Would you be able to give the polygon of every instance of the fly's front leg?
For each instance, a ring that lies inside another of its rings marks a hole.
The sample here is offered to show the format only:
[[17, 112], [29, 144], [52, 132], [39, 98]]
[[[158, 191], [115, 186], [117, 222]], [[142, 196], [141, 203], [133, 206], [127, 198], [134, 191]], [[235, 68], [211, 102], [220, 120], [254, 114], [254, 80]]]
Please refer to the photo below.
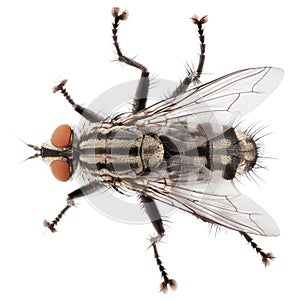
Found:
[[145, 108], [149, 89], [149, 73], [146, 67], [132, 59], [124, 55], [121, 50], [118, 42], [118, 38], [117, 34], [120, 21], [128, 19], [128, 11], [125, 10], [124, 12], [120, 13], [120, 9], [117, 7], [112, 8], [112, 16], [114, 17], [114, 21], [112, 25], [113, 27], [112, 31], [114, 44], [118, 57], [119, 61], [136, 68], [141, 70], [141, 75], [138, 86], [136, 92], [133, 105], [133, 113], [136, 113]]
[[66, 212], [68, 209], [75, 205], [74, 199], [86, 196], [86, 195], [91, 194], [95, 192], [101, 188], [101, 184], [100, 186], [99, 183], [92, 182], [75, 190], [69, 194], [68, 193], [67, 200], [67, 204], [61, 211], [57, 216], [51, 223], [46, 220], [43, 221], [44, 226], [50, 229], [51, 232], [55, 232], [57, 231], [55, 227], [62, 217]]
[[173, 93], [172, 96], [176, 96], [181, 94], [185, 92], [188, 88], [191, 83], [199, 81], [199, 79], [202, 73], [205, 59], [205, 50], [206, 46], [205, 43], [205, 39], [203, 27], [203, 24], [207, 23], [208, 19], [207, 15], [203, 17], [199, 20], [197, 15], [194, 15], [192, 18], [193, 23], [198, 26], [197, 27], [199, 36], [200, 44], [200, 49], [199, 62], [196, 70], [188, 66], [186, 67], [187, 75], [184, 79], [179, 85]]
[[65, 88], [65, 84], [67, 83], [67, 80], [62, 80], [59, 85], [58, 85], [53, 88], [53, 92], [55, 93], [59, 91], [60, 92], [63, 94], [67, 101], [71, 104], [75, 111], [79, 113], [81, 115], [86, 119], [92, 123], [99, 122], [103, 119], [92, 111], [79, 105], [80, 104], [75, 103], [71, 97], [68, 93]]
[[165, 268], [162, 264], [157, 248], [157, 244], [161, 239], [164, 235], [165, 232], [162, 219], [157, 207], [155, 203], [151, 197], [145, 195], [141, 195], [140, 198], [141, 202], [143, 205], [147, 214], [149, 217], [158, 235], [151, 238], [151, 246], [153, 249], [155, 258], [163, 279], [163, 281], [160, 285], [160, 291], [166, 293], [168, 290], [168, 284], [172, 290], [176, 290], [177, 284], [174, 279], [169, 279], [168, 275]]

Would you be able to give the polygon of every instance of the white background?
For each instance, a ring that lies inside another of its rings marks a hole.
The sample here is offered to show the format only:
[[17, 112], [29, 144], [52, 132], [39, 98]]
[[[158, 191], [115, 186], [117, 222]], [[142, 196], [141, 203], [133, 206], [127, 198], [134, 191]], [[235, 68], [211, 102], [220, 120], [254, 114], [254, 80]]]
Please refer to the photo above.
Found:
[[[128, 299], [225, 299], [299, 298], [299, 224], [298, 139], [299, 117], [299, 28], [296, 1], [233, 1], [146, 1], [56, 1], [15, 1], [0, 4], [1, 46], [0, 50], [1, 118], [1, 144], [0, 273], [0, 299], [8, 299]], [[178, 290], [164, 295], [158, 292], [160, 277], [151, 249], [146, 252], [148, 235], [154, 233], [151, 225], [135, 226], [115, 222], [102, 216], [82, 199], [79, 209], [73, 208], [62, 221], [57, 234], [45, 233], [42, 223], [43, 218], [52, 219], [65, 204], [66, 195], [76, 188], [76, 183], [60, 183], [53, 178], [49, 169], [38, 159], [18, 164], [33, 153], [18, 138], [39, 145], [50, 137], [53, 130], [62, 123], [76, 124], [78, 117], [60, 95], [53, 95], [51, 89], [60, 79], [69, 78], [68, 90], [82, 104], [87, 104], [103, 91], [126, 80], [138, 78], [139, 72], [129, 67], [111, 62], [114, 58], [111, 36], [111, 7], [118, 5], [129, 10], [130, 18], [120, 26], [120, 44], [128, 56], [138, 55], [138, 59], [161, 78], [178, 80], [184, 76], [183, 64], [187, 61], [196, 63], [199, 50], [196, 31], [189, 18], [194, 14], [209, 14], [209, 23], [205, 26], [207, 49], [205, 72], [219, 75], [242, 68], [269, 65], [280, 67], [285, 70], [284, 80], [276, 92], [247, 118], [251, 123], [261, 119], [263, 125], [270, 125], [267, 131], [275, 133], [264, 140], [269, 154], [279, 159], [266, 161], [270, 171], [260, 170], [258, 175], [265, 180], [258, 185], [244, 180], [243, 191], [267, 210], [277, 220], [282, 235], [277, 238], [254, 238], [266, 251], [272, 250], [277, 258], [268, 268], [264, 268], [259, 257], [237, 233], [223, 230], [215, 236], [206, 225], [187, 215], [179, 213], [172, 216], [167, 236], [159, 248], [170, 276], [178, 281]]]

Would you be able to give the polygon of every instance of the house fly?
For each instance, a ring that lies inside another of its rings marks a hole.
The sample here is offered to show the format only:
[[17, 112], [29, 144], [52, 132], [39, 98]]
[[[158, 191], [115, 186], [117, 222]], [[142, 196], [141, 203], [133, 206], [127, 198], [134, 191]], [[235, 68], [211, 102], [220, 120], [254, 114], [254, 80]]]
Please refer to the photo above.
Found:
[[188, 67], [186, 76], [167, 97], [163, 97], [151, 105], [147, 101], [150, 81], [148, 68], [123, 54], [118, 41], [118, 31], [120, 23], [128, 18], [128, 12], [115, 7], [112, 11], [113, 20], [112, 27], [113, 42], [119, 61], [140, 70], [141, 74], [134, 98], [131, 112], [108, 117], [104, 117], [91, 109], [85, 108], [74, 102], [65, 88], [66, 80], [61, 81], [52, 91], [61, 92], [74, 109], [87, 121], [79, 134], [68, 125], [61, 125], [53, 133], [51, 139], [40, 147], [29, 145], [38, 152], [30, 158], [40, 156], [50, 167], [54, 176], [61, 181], [69, 181], [77, 168], [87, 183], [67, 195], [67, 204], [52, 222], [44, 221], [44, 225], [55, 233], [57, 224], [65, 213], [74, 205], [77, 198], [93, 194], [103, 187], [112, 188], [120, 192], [127, 190], [134, 191], [158, 234], [149, 240], [162, 278], [160, 291], [167, 292], [169, 286], [174, 290], [177, 285], [175, 279], [170, 279], [159, 256], [157, 245], [165, 233], [164, 224], [157, 203], [161, 202], [186, 212], [205, 222], [237, 231], [246, 239], [261, 257], [265, 267], [274, 258], [273, 254], [264, 252], [252, 239], [251, 234], [263, 236], [279, 236], [279, 230], [275, 222], [264, 210], [248, 197], [240, 193], [233, 183], [234, 179], [253, 170], [259, 157], [259, 148], [254, 137], [236, 126], [238, 120], [259, 105], [279, 84], [283, 76], [283, 70], [271, 67], [257, 67], [236, 71], [206, 83], [201, 84], [199, 80], [203, 69], [206, 47], [203, 26], [208, 20], [207, 15], [200, 19], [195, 14], [191, 21], [196, 25], [200, 42], [200, 54], [197, 68]]

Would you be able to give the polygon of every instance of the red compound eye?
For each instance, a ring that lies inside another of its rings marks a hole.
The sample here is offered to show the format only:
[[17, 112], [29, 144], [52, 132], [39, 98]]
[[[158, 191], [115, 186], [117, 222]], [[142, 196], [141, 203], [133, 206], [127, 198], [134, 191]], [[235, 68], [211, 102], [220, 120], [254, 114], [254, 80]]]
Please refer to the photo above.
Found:
[[52, 172], [55, 178], [60, 181], [65, 182], [69, 180], [71, 176], [69, 163], [65, 161], [61, 160], [56, 160], [52, 162], [50, 166]]
[[52, 135], [51, 140], [51, 142], [55, 147], [62, 148], [69, 146], [71, 142], [71, 139], [72, 131], [70, 126], [65, 124], [56, 128]]

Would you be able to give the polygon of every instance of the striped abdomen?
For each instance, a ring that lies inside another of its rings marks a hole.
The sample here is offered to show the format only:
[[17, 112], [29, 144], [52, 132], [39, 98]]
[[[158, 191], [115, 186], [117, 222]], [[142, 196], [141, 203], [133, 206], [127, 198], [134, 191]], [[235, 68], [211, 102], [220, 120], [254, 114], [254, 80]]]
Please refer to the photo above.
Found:
[[257, 148], [255, 142], [250, 136], [231, 127], [223, 127], [219, 133], [214, 132], [210, 123], [196, 125], [190, 124], [181, 124], [181, 130], [171, 130], [178, 127], [178, 124], [169, 130], [167, 135], [159, 136], [164, 145], [164, 156], [168, 164], [168, 171], [176, 176], [181, 176], [180, 172], [186, 174], [190, 172], [194, 174], [198, 171], [204, 173], [204, 177], [199, 176], [199, 180], [204, 179], [208, 179], [211, 177], [208, 171], [218, 172], [219, 176], [227, 180], [233, 179], [236, 175], [243, 174], [251, 170], [255, 165], [257, 158]]

